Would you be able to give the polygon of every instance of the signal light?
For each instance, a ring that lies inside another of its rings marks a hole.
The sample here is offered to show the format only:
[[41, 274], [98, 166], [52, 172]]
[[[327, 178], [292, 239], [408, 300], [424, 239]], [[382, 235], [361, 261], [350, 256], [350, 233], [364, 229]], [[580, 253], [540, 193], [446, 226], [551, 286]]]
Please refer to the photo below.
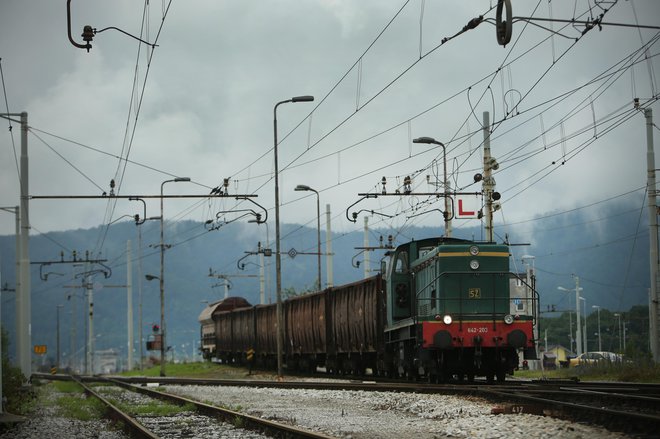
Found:
[[152, 326], [152, 330], [154, 333], [158, 333], [160, 330], [160, 326], [157, 324], [153, 324]]

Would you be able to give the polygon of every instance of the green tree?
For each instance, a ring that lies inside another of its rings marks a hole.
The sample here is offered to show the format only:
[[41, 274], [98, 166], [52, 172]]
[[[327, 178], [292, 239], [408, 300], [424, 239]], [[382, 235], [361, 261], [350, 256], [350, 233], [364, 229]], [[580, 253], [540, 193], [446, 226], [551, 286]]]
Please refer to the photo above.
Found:
[[[619, 352], [623, 350], [623, 338], [625, 333], [625, 354], [631, 358], [642, 358], [650, 356], [649, 345], [649, 311], [648, 306], [637, 305], [632, 307], [629, 311], [616, 313], [606, 309], [600, 309], [600, 328], [601, 346], [603, 351]], [[546, 340], [548, 346], [561, 345], [575, 352], [576, 348], [575, 340], [571, 344], [571, 337], [575, 337], [576, 329], [575, 313], [566, 311], [559, 314], [549, 311], [541, 314], [554, 315], [550, 317], [541, 317], [539, 320], [541, 348], [545, 346]], [[587, 351], [599, 351], [598, 334], [599, 319], [598, 312], [594, 311], [587, 316], [586, 326], [587, 336]], [[581, 322], [584, 326], [584, 317]]]
[[2, 393], [4, 398], [7, 398], [6, 411], [19, 414], [23, 414], [24, 399], [25, 393], [21, 391], [23, 385], [27, 382], [27, 378], [22, 373], [19, 367], [11, 366], [8, 353], [9, 341], [8, 332], [4, 328], [0, 328], [0, 333], [2, 348], [1, 356], [2, 366]]

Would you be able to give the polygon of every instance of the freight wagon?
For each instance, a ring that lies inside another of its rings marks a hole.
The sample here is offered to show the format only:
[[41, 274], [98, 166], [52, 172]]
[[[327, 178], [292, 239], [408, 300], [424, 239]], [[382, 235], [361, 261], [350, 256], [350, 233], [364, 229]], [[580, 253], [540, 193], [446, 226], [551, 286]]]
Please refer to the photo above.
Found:
[[[536, 359], [535, 325], [538, 294], [519, 276], [509, 271], [510, 255], [508, 245], [441, 237], [408, 242], [397, 247], [386, 255], [379, 275], [349, 284], [287, 299], [283, 303], [283, 358], [288, 370], [311, 371], [323, 366], [329, 373], [365, 374], [369, 370], [375, 375], [421, 379], [435, 382], [484, 376], [490, 381], [502, 381], [517, 368], [520, 354], [526, 359]], [[215, 350], [208, 348], [219, 361], [241, 364], [246, 363], [248, 350], [253, 352], [257, 367], [275, 367], [277, 363], [277, 329], [276, 304], [217, 309], [211, 313], [216, 343]], [[524, 297], [512, 288], [512, 278], [526, 292]], [[211, 336], [202, 329], [203, 346], [211, 345]], [[209, 315], [201, 325], [210, 326]], [[517, 309], [532, 310], [525, 314], [518, 313]]]

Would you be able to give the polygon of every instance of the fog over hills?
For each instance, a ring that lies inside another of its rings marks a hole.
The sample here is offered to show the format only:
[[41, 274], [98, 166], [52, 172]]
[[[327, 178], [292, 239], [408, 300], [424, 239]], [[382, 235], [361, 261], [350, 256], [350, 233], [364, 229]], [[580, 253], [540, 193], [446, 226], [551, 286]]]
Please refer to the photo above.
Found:
[[[558, 290], [558, 286], [575, 289], [574, 274], [580, 277], [581, 295], [587, 299], [587, 312], [594, 304], [610, 310], [626, 310], [635, 305], [648, 303], [649, 273], [649, 237], [646, 207], [621, 203], [608, 203], [606, 207], [552, 215], [519, 224], [496, 224], [496, 241], [508, 240], [512, 245], [512, 271], [525, 272], [522, 255], [532, 255], [543, 310], [553, 304], [559, 309], [574, 309], [574, 295]], [[168, 345], [173, 345], [177, 355], [190, 355], [199, 339], [198, 315], [206, 304], [222, 298], [224, 294], [223, 278], [209, 277], [209, 268], [217, 275], [228, 274], [231, 286], [228, 294], [242, 296], [252, 303], [259, 303], [259, 257], [247, 255], [244, 270], [238, 270], [237, 261], [249, 251], [256, 252], [258, 240], [266, 245], [266, 226], [236, 222], [211, 232], [205, 231], [203, 223], [185, 221], [166, 224], [165, 242], [173, 246], [166, 251], [165, 276]], [[94, 276], [94, 329], [97, 349], [120, 349], [125, 355], [127, 342], [127, 240], [131, 242], [135, 342], [138, 340], [138, 303], [142, 296], [144, 338], [151, 333], [151, 324], [159, 321], [159, 281], [146, 282], [144, 274], [160, 275], [159, 224], [152, 220], [141, 226], [141, 251], [137, 228], [132, 221], [115, 223], [107, 229], [100, 227], [32, 236], [30, 242], [31, 261], [56, 261], [72, 259], [72, 252], [76, 249], [78, 259], [85, 257], [85, 251], [103, 242], [103, 253], [89, 255], [90, 259], [106, 260], [97, 269], [111, 268], [111, 276], [106, 279], [101, 271]], [[75, 344], [78, 351], [84, 346], [86, 303], [79, 274], [85, 269], [77, 264], [52, 264], [42, 266], [32, 265], [32, 343], [49, 345], [49, 354], [55, 355], [57, 305], [63, 305], [60, 309], [61, 349], [65, 356], [72, 348], [73, 326], [75, 322]], [[356, 281], [364, 276], [363, 263], [358, 270], [353, 264], [364, 259], [355, 247], [363, 246], [364, 236], [361, 231], [333, 234], [334, 285]], [[298, 253], [294, 258], [282, 254], [283, 287], [303, 291], [314, 287], [317, 273], [317, 257]], [[282, 253], [294, 248], [299, 253], [313, 253], [316, 249], [316, 228], [282, 224]], [[409, 227], [404, 230], [371, 230], [370, 245], [378, 245], [378, 237], [393, 234], [397, 243], [443, 234], [443, 228]], [[14, 236], [0, 236], [2, 285], [14, 286]], [[9, 330], [11, 344], [15, 333], [13, 292], [2, 292], [2, 326]], [[268, 268], [266, 302], [275, 301], [275, 257], [266, 258]], [[481, 227], [464, 228], [456, 224], [453, 237], [483, 239]], [[371, 254], [371, 269], [377, 269], [384, 252], [379, 250]], [[322, 259], [323, 285], [327, 283], [325, 258]], [[273, 251], [274, 227], [269, 230]]]

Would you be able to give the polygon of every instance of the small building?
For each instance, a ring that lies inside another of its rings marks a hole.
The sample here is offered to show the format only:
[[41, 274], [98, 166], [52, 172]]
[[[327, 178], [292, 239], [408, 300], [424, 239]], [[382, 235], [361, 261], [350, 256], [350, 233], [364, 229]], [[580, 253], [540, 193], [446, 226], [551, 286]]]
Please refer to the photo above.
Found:
[[120, 360], [118, 351], [111, 349], [105, 350], [98, 350], [94, 351], [94, 362], [93, 366], [94, 370], [93, 373], [98, 374], [110, 374], [115, 373], [119, 371], [119, 364]]

